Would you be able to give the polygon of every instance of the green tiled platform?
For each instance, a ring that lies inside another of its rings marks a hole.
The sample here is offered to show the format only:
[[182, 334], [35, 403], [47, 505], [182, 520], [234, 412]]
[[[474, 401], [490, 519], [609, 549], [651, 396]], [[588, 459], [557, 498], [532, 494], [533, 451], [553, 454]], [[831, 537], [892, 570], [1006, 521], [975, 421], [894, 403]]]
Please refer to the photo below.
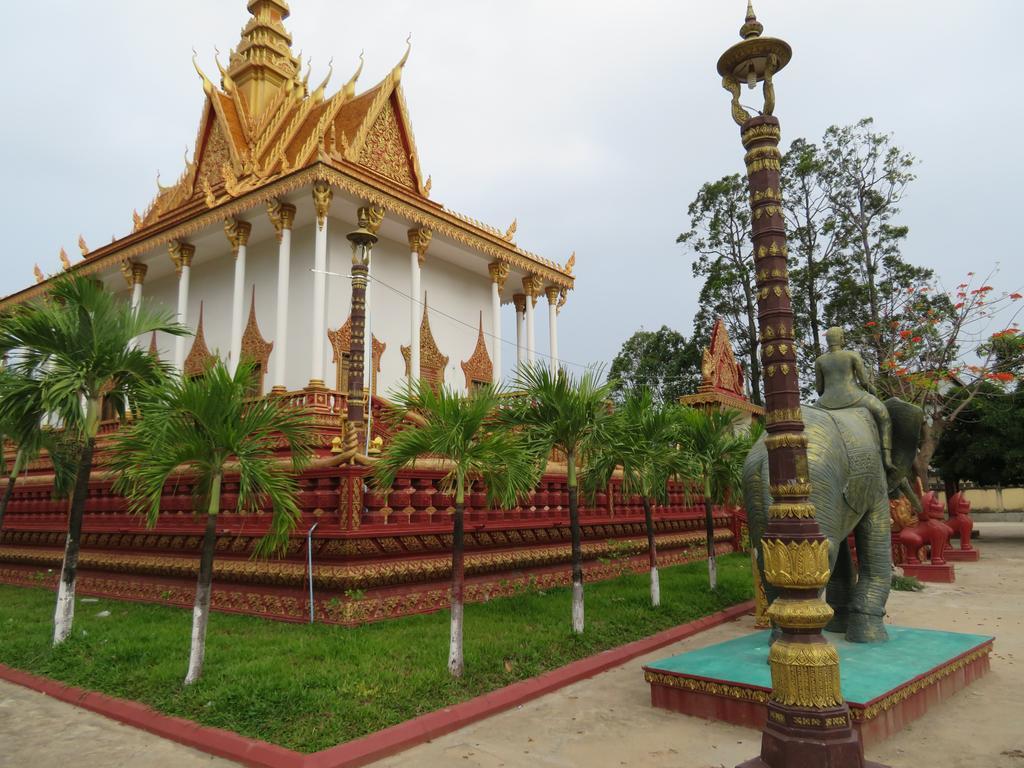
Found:
[[[849, 703], [866, 704], [934, 669], [993, 640], [991, 636], [955, 633], [932, 630], [887, 626], [890, 640], [886, 643], [866, 644], [847, 642], [841, 634], [825, 633], [840, 653], [841, 687], [843, 695]], [[771, 689], [770, 671], [767, 661], [770, 631], [766, 630], [702, 649], [685, 653], [652, 663], [647, 668], [740, 685]]]
[[[925, 713], [929, 707], [948, 698], [987, 672], [993, 637], [914, 628], [886, 626], [890, 638], [886, 643], [864, 644], [846, 642], [842, 635], [826, 633], [840, 654], [841, 690], [850, 707], [851, 715], [866, 744], [879, 743]], [[657, 661], [644, 667], [645, 677], [651, 685], [652, 705], [692, 715], [752, 727], [762, 727], [766, 716], [766, 704], [771, 687], [770, 667], [767, 663], [770, 631], [762, 631]]]

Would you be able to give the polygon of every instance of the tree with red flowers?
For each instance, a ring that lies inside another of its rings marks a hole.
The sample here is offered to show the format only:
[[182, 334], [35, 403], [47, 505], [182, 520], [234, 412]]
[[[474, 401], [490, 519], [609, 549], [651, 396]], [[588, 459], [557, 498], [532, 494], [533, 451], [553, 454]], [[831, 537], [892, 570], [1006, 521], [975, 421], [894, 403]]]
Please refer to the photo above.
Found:
[[[921, 406], [927, 413], [915, 468], [917, 475], [926, 480], [927, 470], [942, 435], [978, 397], [991, 397], [993, 392], [1006, 393], [1017, 379], [1024, 362], [1024, 350], [1016, 320], [1024, 304], [1020, 293], [999, 292], [986, 280], [978, 281], [973, 273], [968, 273], [967, 280], [950, 291], [944, 291], [935, 283], [914, 284], [906, 288], [900, 296], [894, 296], [877, 321], [868, 321], [861, 333], [880, 356], [878, 386], [880, 397], [895, 396]], [[1006, 324], [999, 331], [992, 331], [997, 319]]]

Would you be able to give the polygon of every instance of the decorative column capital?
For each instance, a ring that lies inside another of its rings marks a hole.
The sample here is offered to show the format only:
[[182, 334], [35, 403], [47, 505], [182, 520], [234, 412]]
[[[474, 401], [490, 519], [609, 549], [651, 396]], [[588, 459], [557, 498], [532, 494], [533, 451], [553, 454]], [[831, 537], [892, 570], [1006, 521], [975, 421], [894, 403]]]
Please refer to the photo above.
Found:
[[418, 260], [421, 268], [425, 262], [427, 251], [432, 240], [432, 230], [424, 228], [416, 228], [414, 229], [409, 229], [407, 233], [409, 246], [411, 251], [417, 254]]
[[195, 252], [195, 246], [189, 243], [181, 241], [173, 241], [168, 244], [169, 255], [178, 276], [182, 275], [182, 269], [186, 267], [191, 267], [192, 262]]
[[296, 212], [296, 207], [292, 204], [280, 202], [282, 201], [275, 199], [267, 203], [268, 216], [275, 230], [278, 242], [282, 240], [283, 231], [292, 229]]
[[531, 299], [533, 307], [535, 306], [542, 290], [542, 284], [541, 279], [535, 276], [529, 275], [522, 279], [522, 283], [524, 291]]
[[524, 313], [526, 309], [526, 303], [527, 295], [520, 293], [515, 293], [512, 298], [517, 313]]
[[495, 261], [488, 264], [488, 271], [492, 282], [498, 285], [499, 291], [503, 289], [506, 281], [510, 273], [510, 268], [508, 264], [500, 261]]
[[237, 257], [240, 248], [246, 246], [251, 232], [252, 225], [248, 222], [232, 218], [225, 220], [224, 227], [225, 233], [231, 245], [233, 255]]
[[324, 227], [333, 197], [333, 190], [330, 185], [322, 181], [318, 181], [313, 185], [312, 194], [316, 211], [318, 227], [321, 231]]
[[561, 294], [561, 289], [557, 286], [549, 285], [543, 290], [548, 301], [549, 305], [556, 305]]
[[377, 234], [385, 216], [385, 209], [381, 206], [367, 203], [359, 209], [360, 221], [365, 215], [366, 227], [372, 234]]
[[148, 270], [148, 266], [142, 263], [130, 261], [123, 261], [120, 266], [121, 272], [129, 288], [133, 288], [136, 284], [142, 285]]

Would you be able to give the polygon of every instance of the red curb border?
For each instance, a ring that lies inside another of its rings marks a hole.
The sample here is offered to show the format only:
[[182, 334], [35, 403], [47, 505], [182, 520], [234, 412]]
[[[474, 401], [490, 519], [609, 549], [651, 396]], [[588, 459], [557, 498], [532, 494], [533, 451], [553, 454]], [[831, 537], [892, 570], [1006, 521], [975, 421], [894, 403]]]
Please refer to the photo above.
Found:
[[23, 672], [0, 664], [0, 679], [22, 686], [207, 753], [235, 761], [252, 768], [357, 768], [458, 729], [583, 679], [589, 678], [647, 653], [737, 618], [754, 610], [754, 601], [747, 601], [694, 621], [592, 656], [449, 707], [434, 711], [357, 739], [311, 754], [304, 754], [229, 731], [203, 726], [182, 718], [161, 714], [145, 705], [66, 685], [50, 679]]

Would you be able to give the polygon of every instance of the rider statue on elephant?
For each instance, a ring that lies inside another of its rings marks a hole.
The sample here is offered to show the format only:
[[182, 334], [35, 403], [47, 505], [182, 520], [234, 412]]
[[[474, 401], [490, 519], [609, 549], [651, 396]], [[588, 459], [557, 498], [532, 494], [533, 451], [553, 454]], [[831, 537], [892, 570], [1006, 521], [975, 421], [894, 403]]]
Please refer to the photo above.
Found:
[[819, 398], [816, 406], [830, 410], [857, 407], [866, 408], [875, 420], [880, 436], [883, 466], [890, 473], [897, 471], [892, 462], [892, 428], [889, 413], [882, 401], [872, 394], [872, 379], [859, 353], [844, 349], [844, 333], [841, 327], [831, 327], [826, 331], [825, 336], [829, 351], [815, 359], [815, 385]]
[[[834, 613], [827, 630], [844, 633], [852, 642], [879, 642], [888, 639], [883, 621], [891, 580], [892, 559], [889, 496], [912, 493], [908, 481], [917, 452], [924, 415], [921, 408], [892, 397], [883, 402], [869, 392], [871, 379], [858, 353], [843, 349], [843, 330], [831, 327], [826, 335], [830, 351], [815, 360], [816, 386], [821, 399], [814, 405], [801, 407], [807, 441], [808, 475], [817, 524], [829, 541], [830, 577], [824, 596]], [[758, 567], [763, 571], [761, 539], [765, 532], [772, 499], [769, 481], [768, 454], [763, 437], [750, 451], [744, 467], [744, 495], [751, 536], [758, 553]], [[857, 563], [855, 568], [847, 540], [852, 534], [856, 543]], [[776, 595], [773, 586], [764, 583], [769, 603]]]

